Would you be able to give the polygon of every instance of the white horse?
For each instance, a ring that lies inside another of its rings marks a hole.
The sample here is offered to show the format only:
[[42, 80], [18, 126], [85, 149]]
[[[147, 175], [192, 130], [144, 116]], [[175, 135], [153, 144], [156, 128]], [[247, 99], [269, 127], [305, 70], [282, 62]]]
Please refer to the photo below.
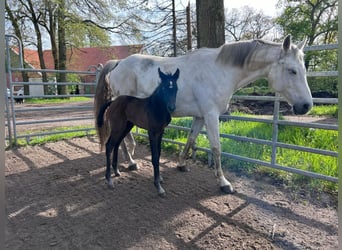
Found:
[[[229, 181], [225, 178], [221, 166], [221, 147], [219, 139], [219, 116], [227, 110], [231, 98], [234, 92], [254, 81], [261, 78], [267, 79], [271, 88], [284, 97], [293, 108], [294, 114], [305, 114], [312, 108], [313, 104], [311, 93], [306, 78], [306, 70], [304, 64], [304, 57], [303, 48], [306, 41], [301, 42], [297, 46], [291, 43], [291, 39], [288, 35], [281, 44], [260, 40], [245, 41], [225, 44], [218, 48], [202, 48], [183, 56], [169, 58], [138, 54], [132, 55], [121, 61], [107, 74], [107, 83], [98, 81], [98, 88], [102, 91], [97, 91], [95, 97], [95, 110], [99, 110], [101, 102], [105, 102], [106, 96], [101, 89], [108, 89], [108, 83], [114, 97], [120, 95], [128, 95], [140, 97], [147, 97], [153, 92], [159, 82], [157, 71], [159, 66], [163, 72], [174, 72], [178, 67], [182, 73], [178, 81], [178, 91], [176, 109], [172, 115], [176, 117], [193, 116], [193, 121], [191, 131], [183, 151], [180, 155], [178, 167], [183, 170], [187, 170], [185, 163], [186, 156], [193, 145], [201, 129], [205, 125], [213, 156], [215, 167], [215, 173], [219, 180], [221, 190], [226, 193], [233, 193], [234, 189]], [[136, 163], [130, 157], [132, 164]]]

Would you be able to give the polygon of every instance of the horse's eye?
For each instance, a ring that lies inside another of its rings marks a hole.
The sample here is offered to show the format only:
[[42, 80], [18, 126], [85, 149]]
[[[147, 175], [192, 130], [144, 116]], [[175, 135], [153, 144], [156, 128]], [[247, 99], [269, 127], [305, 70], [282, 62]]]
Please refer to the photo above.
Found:
[[288, 72], [293, 75], [296, 75], [297, 74], [296, 70], [292, 69], [288, 69]]

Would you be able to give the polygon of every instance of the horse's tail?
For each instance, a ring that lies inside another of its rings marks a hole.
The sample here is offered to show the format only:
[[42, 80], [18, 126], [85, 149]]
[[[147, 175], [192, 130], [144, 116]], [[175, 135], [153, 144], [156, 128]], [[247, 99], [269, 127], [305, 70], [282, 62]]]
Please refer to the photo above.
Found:
[[102, 151], [104, 145], [110, 131], [109, 130], [110, 126], [109, 121], [105, 121], [104, 117], [107, 109], [110, 105], [112, 102], [113, 101], [109, 101], [103, 105], [102, 106], [98, 111], [98, 113], [96, 119], [96, 126], [100, 143], [100, 150]]
[[[103, 114], [102, 117], [102, 125], [98, 126], [99, 122], [98, 120], [100, 116], [99, 117], [99, 113], [102, 107], [103, 106], [109, 102], [112, 98], [112, 91], [110, 87], [110, 83], [108, 81], [107, 77], [108, 73], [114, 69], [118, 64], [121, 61], [117, 60], [109, 60], [102, 69], [100, 73], [98, 78], [97, 85], [95, 93], [94, 102], [95, 125], [100, 141], [105, 139], [107, 136], [109, 132], [109, 128], [107, 123], [103, 121]], [[101, 147], [101, 151], [104, 145], [100, 143]]]

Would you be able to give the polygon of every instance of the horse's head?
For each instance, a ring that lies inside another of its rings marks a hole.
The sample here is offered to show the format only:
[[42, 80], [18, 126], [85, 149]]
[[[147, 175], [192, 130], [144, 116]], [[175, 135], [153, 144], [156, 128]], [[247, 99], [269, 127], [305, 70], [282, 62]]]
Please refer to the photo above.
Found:
[[159, 76], [161, 80], [161, 82], [158, 88], [160, 88], [161, 94], [168, 110], [171, 114], [176, 108], [176, 97], [178, 89], [177, 81], [179, 77], [179, 71], [178, 67], [176, 71], [173, 75], [171, 74], [164, 74], [158, 67]]
[[305, 114], [312, 108], [313, 104], [311, 93], [307, 82], [306, 75], [306, 70], [304, 64], [304, 57], [303, 48], [306, 42], [306, 41], [300, 42], [297, 46], [291, 43], [291, 39], [288, 35], [283, 42], [279, 60], [273, 64], [270, 71], [268, 76], [268, 80], [270, 85], [273, 89], [284, 97], [292, 106], [295, 114]]

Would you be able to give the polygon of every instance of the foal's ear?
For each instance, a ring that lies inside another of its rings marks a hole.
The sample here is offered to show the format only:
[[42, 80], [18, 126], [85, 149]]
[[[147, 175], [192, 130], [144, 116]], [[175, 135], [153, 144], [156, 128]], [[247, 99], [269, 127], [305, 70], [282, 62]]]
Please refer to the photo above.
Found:
[[179, 74], [180, 72], [178, 67], [176, 71], [173, 75], [177, 80], [179, 78]]
[[290, 35], [286, 36], [286, 37], [283, 42], [283, 48], [286, 52], [287, 51], [290, 49], [291, 41], [291, 35]]

